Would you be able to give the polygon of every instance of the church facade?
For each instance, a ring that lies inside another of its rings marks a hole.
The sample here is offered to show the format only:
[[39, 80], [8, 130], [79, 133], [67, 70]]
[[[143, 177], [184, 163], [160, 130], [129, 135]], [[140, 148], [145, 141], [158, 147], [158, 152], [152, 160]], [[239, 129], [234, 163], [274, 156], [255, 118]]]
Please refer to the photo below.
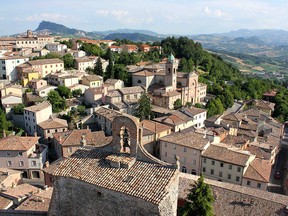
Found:
[[160, 106], [165, 108], [174, 109], [174, 102], [179, 98], [184, 106], [188, 102], [193, 104], [198, 103], [204, 100], [206, 93], [207, 86], [204, 84], [198, 82], [198, 78], [199, 76], [196, 71], [190, 72], [177, 72], [178, 62], [172, 54], [170, 54], [165, 65], [164, 71], [159, 71], [153, 72], [146, 70], [142, 71], [132, 74], [133, 87], [139, 85], [144, 87], [147, 91], [149, 95], [152, 99], [154, 105]]

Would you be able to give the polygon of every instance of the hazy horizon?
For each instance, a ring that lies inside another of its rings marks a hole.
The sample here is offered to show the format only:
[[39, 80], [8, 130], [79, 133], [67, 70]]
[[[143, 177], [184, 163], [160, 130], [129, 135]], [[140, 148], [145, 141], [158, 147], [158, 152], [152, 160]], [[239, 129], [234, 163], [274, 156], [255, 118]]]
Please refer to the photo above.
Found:
[[192, 1], [186, 0], [159, 0], [155, 1], [149, 0], [144, 1], [134, 0], [125, 0], [121, 1], [111, 0], [107, 2], [96, 0], [82, 0], [80, 5], [79, 1], [71, 0], [58, 1], [54, 0], [47, 1], [27, 0], [23, 1], [17, 0], [12, 1], [4, 0], [1, 2], [0, 15], [0, 35], [9, 35], [24, 32], [28, 29], [35, 30], [41, 21], [45, 20], [64, 25], [68, 27], [86, 31], [103, 31], [119, 29], [140, 29], [153, 31], [162, 34], [192, 35], [199, 34], [224, 33], [241, 29], [257, 30], [266, 29], [272, 29], [288, 31], [288, 1], [284, 0], [253, 0], [255, 1], [243, 0], [240, 2], [232, 2], [229, 0], [196, 0]]

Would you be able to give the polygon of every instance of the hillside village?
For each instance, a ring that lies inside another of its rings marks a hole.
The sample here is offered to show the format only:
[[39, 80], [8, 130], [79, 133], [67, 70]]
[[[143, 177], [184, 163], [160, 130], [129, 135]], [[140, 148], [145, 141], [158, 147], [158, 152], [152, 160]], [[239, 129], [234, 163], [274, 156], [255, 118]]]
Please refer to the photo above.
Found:
[[[225, 210], [228, 215], [235, 215], [240, 212], [256, 212], [260, 215], [284, 215], [287, 210], [288, 196], [272, 193], [271, 186], [285, 182], [283, 188], [286, 193], [286, 166], [279, 171], [279, 153], [282, 147], [285, 134], [285, 126], [272, 116], [276, 104], [270, 101], [278, 93], [272, 89], [264, 94], [262, 99], [251, 98], [245, 101], [235, 100], [233, 106], [218, 115], [210, 115], [205, 107], [216, 96], [209, 94], [207, 84], [203, 82], [199, 70], [179, 71], [181, 61], [171, 53], [164, 53], [161, 46], [149, 44], [120, 44], [116, 41], [108, 40], [94, 40], [86, 38], [68, 39], [45, 35], [35, 35], [29, 29], [24, 37], [0, 38], [0, 93], [1, 106], [5, 121], [1, 126], [0, 153], [0, 214], [9, 213], [32, 215], [92, 215], [97, 211], [101, 211], [101, 215], [177, 215], [177, 207], [183, 205], [192, 182], [202, 173], [211, 187], [215, 198], [214, 209], [216, 216]], [[146, 54], [150, 52], [165, 55], [157, 62], [149, 61], [125, 66], [125, 70], [116, 76], [111, 68], [113, 64], [112, 53], [139, 53]], [[96, 56], [81, 50], [81, 46], [94, 45], [111, 55], [106, 60], [103, 56]], [[139, 110], [146, 95], [151, 112], [145, 117], [139, 114]], [[57, 55], [61, 58], [44, 58], [48, 55]]]

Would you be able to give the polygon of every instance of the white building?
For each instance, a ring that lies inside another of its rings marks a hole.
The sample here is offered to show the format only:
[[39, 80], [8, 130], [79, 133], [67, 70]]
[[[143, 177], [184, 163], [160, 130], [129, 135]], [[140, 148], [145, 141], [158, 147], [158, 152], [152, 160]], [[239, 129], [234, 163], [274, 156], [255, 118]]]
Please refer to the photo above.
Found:
[[17, 71], [16, 66], [17, 66], [26, 62], [30, 59], [29, 58], [18, 56], [13, 56], [9, 57], [0, 57], [0, 79], [6, 79], [10, 81], [15, 81], [17, 78]]
[[37, 124], [38, 124], [49, 119], [49, 118], [52, 114], [52, 108], [51, 104], [47, 101], [45, 101], [41, 103], [36, 105], [24, 108], [24, 118], [25, 128], [26, 132], [30, 135], [34, 135], [37, 130]]
[[52, 52], [65, 52], [67, 49], [67, 45], [58, 43], [50, 43], [46, 45], [46, 49]]
[[49, 92], [54, 90], [58, 88], [56, 86], [52, 86], [48, 85], [46, 86], [44, 86], [40, 88], [35, 90], [36, 93], [41, 97], [47, 97]]

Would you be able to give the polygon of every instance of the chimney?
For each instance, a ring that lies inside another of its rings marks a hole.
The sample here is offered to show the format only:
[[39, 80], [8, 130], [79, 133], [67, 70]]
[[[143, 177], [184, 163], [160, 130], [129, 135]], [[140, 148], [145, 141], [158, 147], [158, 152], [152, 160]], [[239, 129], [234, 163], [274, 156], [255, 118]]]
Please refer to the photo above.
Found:
[[81, 143], [80, 141], [82, 148], [84, 145], [85, 147], [87, 143], [85, 139], [85, 135], [83, 134], [81, 137]]
[[26, 138], [27, 137], [27, 133], [25, 133]]
[[7, 131], [3, 130], [3, 138], [6, 137], [6, 132]]
[[89, 125], [87, 125], [87, 129], [89, 129]]
[[62, 136], [60, 134], [59, 139], [59, 143], [63, 142], [62, 141]]

